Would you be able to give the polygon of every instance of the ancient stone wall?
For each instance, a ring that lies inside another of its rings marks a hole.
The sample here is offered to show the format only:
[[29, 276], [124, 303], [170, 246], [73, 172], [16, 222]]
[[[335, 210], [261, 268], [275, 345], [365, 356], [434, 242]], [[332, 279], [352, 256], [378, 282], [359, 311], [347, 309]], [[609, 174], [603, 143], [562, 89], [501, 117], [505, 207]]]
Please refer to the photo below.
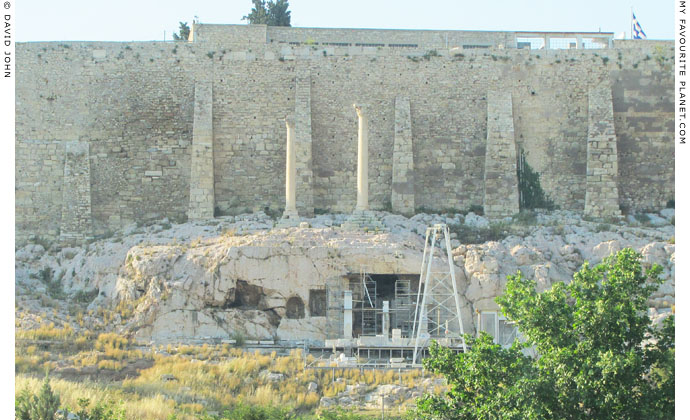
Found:
[[15, 217], [16, 239], [20, 243], [34, 236], [42, 238], [54, 238], [59, 237], [61, 218], [63, 177], [64, 173], [65, 145], [59, 141], [54, 141], [23, 139], [16, 143], [15, 150]]
[[427, 30], [371, 29], [325, 28], [271, 27], [264, 25], [233, 25], [211, 24], [195, 24], [192, 29], [194, 42], [241, 45], [258, 44], [278, 44], [341, 47], [360, 47], [423, 48], [428, 49], [462, 47], [470, 48], [487, 47], [516, 48], [515, 33], [500, 31], [461, 31]]
[[62, 202], [60, 232], [60, 241], [64, 243], [77, 243], [92, 238], [91, 191], [91, 179], [89, 145], [87, 141], [72, 141], [65, 143], [65, 151], [62, 194], [63, 192]]
[[[17, 70], [16, 105], [16, 143], [21, 144], [28, 140], [50, 142], [87, 141], [90, 146], [91, 200], [94, 234], [100, 234], [133, 222], [166, 217], [177, 219], [185, 218], [189, 203], [190, 147], [192, 136], [195, 55], [183, 46], [160, 43], [34, 43], [24, 44], [17, 50], [18, 60], [23, 64]], [[25, 182], [21, 174], [35, 172], [30, 166], [43, 164], [37, 159], [26, 161], [26, 167], [17, 168], [17, 186]], [[54, 211], [38, 194], [35, 205], [48, 206], [40, 211], [59, 219], [60, 210]], [[34, 143], [27, 143], [31, 155]], [[51, 183], [63, 182], [45, 179]]]
[[658, 209], [663, 207], [674, 198], [674, 172], [675, 152], [673, 140], [674, 135], [673, 54], [672, 44], [657, 42], [642, 50], [639, 43], [621, 43], [629, 49], [611, 55], [614, 62], [610, 64], [614, 120], [617, 139], [619, 176], [618, 183], [621, 209], [626, 212], [636, 209]]
[[[241, 48], [231, 43], [109, 43], [73, 42], [18, 44], [16, 139], [17, 239], [38, 233], [57, 238], [60, 233], [65, 142], [76, 141], [89, 143], [91, 213], [94, 236], [133, 222], [166, 217], [176, 220], [187, 218], [194, 175], [213, 180], [213, 208], [219, 214], [258, 210], [280, 211], [284, 207], [286, 115], [296, 116], [297, 201], [300, 214], [322, 211], [352, 212], [356, 201], [356, 162], [357, 118], [351, 104], [364, 103], [369, 111], [369, 201], [371, 209], [393, 209], [395, 169], [410, 152], [410, 147], [396, 149], [396, 131], [400, 146], [407, 129], [396, 122], [396, 98], [409, 98], [409, 115], [415, 211], [461, 209], [484, 204], [489, 90], [511, 93], [515, 149], [524, 149], [529, 165], [540, 173], [543, 190], [559, 207], [584, 212], [586, 186], [589, 89], [609, 80], [618, 150], [619, 202], [628, 209], [658, 209], [673, 197], [672, 94], [671, 50], [669, 44], [625, 44], [625, 49], [585, 50], [537, 50], [499, 49], [439, 50], [438, 56], [421, 49], [328, 46], [321, 48], [270, 43]], [[192, 170], [195, 117], [195, 83], [207, 80], [212, 91], [212, 168], [202, 165]], [[398, 108], [397, 119], [408, 117]]]

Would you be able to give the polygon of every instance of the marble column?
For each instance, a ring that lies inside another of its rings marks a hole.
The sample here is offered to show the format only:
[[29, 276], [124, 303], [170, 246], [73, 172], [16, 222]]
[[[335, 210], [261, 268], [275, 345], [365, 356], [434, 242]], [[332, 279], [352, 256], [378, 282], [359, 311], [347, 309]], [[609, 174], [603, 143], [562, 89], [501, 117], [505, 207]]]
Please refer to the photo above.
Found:
[[355, 211], [366, 211], [369, 209], [368, 198], [368, 123], [367, 118], [364, 114], [362, 106], [355, 104], [354, 107], [358, 116], [358, 122], [359, 126], [358, 131], [358, 157], [357, 180], [357, 203]]
[[285, 198], [286, 200], [283, 218], [292, 219], [298, 218], [298, 213], [296, 207], [296, 168], [295, 164], [296, 160], [295, 145], [295, 125], [293, 117], [287, 116], [285, 121], [287, 132], [286, 157], [286, 187]]

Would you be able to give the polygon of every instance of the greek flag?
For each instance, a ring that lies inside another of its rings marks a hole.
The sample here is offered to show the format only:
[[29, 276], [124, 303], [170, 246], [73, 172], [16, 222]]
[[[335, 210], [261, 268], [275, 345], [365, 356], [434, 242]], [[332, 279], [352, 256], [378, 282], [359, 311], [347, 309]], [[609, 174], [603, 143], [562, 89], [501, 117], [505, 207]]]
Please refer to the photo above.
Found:
[[645, 33], [642, 29], [633, 12], [632, 17], [632, 38], [635, 39], [647, 39], [647, 37]]

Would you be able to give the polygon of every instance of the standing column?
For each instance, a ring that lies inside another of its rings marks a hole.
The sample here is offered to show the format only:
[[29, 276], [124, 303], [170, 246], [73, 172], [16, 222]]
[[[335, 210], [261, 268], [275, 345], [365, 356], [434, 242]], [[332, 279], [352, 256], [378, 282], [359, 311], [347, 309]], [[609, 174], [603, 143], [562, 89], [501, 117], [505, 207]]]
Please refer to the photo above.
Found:
[[358, 161], [357, 184], [357, 201], [356, 210], [361, 211], [365, 211], [369, 209], [368, 200], [368, 126], [367, 117], [365, 116], [361, 105], [354, 104], [354, 107], [357, 113], [359, 126], [358, 131]]
[[287, 133], [286, 158], [286, 187], [285, 198], [286, 200], [283, 218], [292, 219], [298, 217], [296, 206], [296, 172], [295, 133], [295, 126], [294, 119], [288, 115], [285, 119]]

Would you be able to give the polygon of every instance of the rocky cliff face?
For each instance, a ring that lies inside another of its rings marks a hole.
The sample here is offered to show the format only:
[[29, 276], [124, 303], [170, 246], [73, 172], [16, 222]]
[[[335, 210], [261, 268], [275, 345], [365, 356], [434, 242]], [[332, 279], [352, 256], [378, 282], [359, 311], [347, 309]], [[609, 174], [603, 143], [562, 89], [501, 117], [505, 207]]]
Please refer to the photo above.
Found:
[[[502, 292], [507, 276], [520, 270], [526, 277], [535, 279], [542, 290], [557, 281], [568, 281], [586, 260], [595, 265], [605, 257], [627, 246], [641, 252], [645, 262], [661, 264], [666, 282], [649, 302], [654, 312], [667, 313], [675, 302], [673, 226], [671, 213], [648, 219], [646, 226], [632, 221], [618, 224], [591, 223], [569, 212], [539, 215], [528, 223], [507, 220], [499, 226], [503, 240], [464, 245], [466, 228], [488, 229], [488, 221], [474, 214], [449, 217], [420, 214], [410, 219], [385, 213], [378, 214], [389, 232], [347, 232], [335, 227], [344, 221], [345, 215], [324, 215], [309, 220], [310, 228], [273, 229], [273, 222], [263, 214], [221, 218], [206, 223], [162, 224], [139, 228], [133, 227], [109, 239], [96, 242], [84, 248], [68, 248], [46, 252], [42, 245], [29, 245], [16, 251], [16, 277], [19, 326], [29, 328], [47, 318], [59, 323], [70, 323], [76, 328], [100, 328], [121, 330], [143, 340], [164, 342], [214, 338], [227, 339], [240, 336], [249, 339], [324, 340], [333, 326], [324, 314], [324, 288], [341, 287], [353, 273], [357, 275], [364, 266], [369, 273], [394, 274], [419, 274], [426, 226], [447, 222], [455, 233], [452, 252], [466, 332], [474, 333], [476, 311], [498, 309], [493, 299]], [[86, 297], [93, 300], [87, 305], [92, 317], [79, 325], [69, 314], [74, 301]], [[72, 299], [47, 299], [45, 294], [54, 294], [61, 289]], [[106, 309], [113, 311], [111, 317], [95, 317]], [[55, 308], [51, 315], [44, 309], [47, 304]]]

